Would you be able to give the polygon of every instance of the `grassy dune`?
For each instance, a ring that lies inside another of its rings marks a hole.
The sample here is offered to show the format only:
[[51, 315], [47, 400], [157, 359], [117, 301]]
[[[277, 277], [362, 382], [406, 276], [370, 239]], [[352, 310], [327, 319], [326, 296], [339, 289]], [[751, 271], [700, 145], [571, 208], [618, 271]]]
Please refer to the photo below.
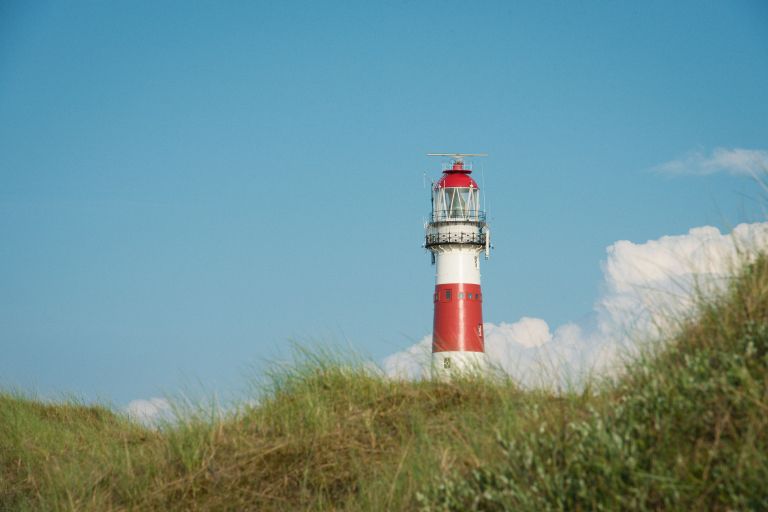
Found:
[[0, 394], [0, 510], [702, 510], [768, 510], [768, 259], [762, 257], [742, 270], [725, 293], [700, 304], [699, 310], [673, 337], [631, 362], [622, 376], [610, 382], [594, 383], [577, 392], [522, 391], [510, 381], [471, 379], [449, 383], [388, 381], [357, 366], [309, 355], [288, 370], [275, 373], [257, 406], [245, 406], [225, 419], [199, 411], [158, 430], [144, 428], [107, 409], [76, 404], [49, 404], [10, 394]]

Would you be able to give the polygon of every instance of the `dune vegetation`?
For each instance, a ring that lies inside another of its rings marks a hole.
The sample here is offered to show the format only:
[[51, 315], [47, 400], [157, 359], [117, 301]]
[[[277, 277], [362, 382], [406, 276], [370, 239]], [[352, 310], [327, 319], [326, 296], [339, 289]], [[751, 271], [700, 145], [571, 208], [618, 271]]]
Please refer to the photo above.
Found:
[[632, 359], [617, 377], [590, 382], [568, 391], [525, 390], [506, 378], [470, 378], [448, 382], [390, 380], [371, 372], [366, 365], [306, 353], [292, 367], [273, 372], [258, 399], [223, 416], [202, 407], [155, 429], [140, 425], [108, 408], [75, 403], [50, 403], [7, 392], [0, 395], [0, 510], [457, 510], [768, 510], [768, 258], [760, 257], [743, 266], [723, 293], [700, 301], [695, 314], [680, 322], [678, 330]]

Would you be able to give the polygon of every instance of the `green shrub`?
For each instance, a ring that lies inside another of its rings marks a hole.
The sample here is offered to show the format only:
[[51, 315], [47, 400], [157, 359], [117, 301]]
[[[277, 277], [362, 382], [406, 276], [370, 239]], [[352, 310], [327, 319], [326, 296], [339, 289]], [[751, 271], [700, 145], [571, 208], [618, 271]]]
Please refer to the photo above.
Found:
[[675, 338], [654, 352], [648, 351], [627, 366], [625, 375], [604, 388], [582, 418], [572, 419], [562, 416], [555, 422], [540, 419], [537, 408], [524, 411], [539, 427], [498, 439], [503, 463], [485, 465], [443, 478], [418, 497], [422, 510], [698, 510], [702, 509], [739, 510], [768, 510], [768, 377], [768, 265], [763, 257], [745, 269], [725, 295], [702, 304], [700, 313]]

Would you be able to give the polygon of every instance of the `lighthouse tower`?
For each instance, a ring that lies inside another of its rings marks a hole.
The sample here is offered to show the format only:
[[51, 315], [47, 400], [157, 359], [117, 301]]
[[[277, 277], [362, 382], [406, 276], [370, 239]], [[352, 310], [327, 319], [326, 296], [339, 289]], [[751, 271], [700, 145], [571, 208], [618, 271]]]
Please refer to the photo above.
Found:
[[426, 226], [425, 246], [432, 254], [432, 261], [436, 268], [436, 284], [434, 292], [434, 315], [432, 353], [432, 376], [443, 378], [462, 373], [484, 370], [486, 366], [482, 314], [482, 295], [480, 283], [480, 253], [488, 257], [490, 248], [490, 233], [486, 221], [485, 212], [480, 209], [480, 192], [477, 184], [471, 177], [471, 167], [463, 161], [466, 156], [487, 156], [483, 154], [433, 154], [428, 155], [450, 157], [452, 162], [443, 169], [443, 175], [432, 187], [432, 209], [430, 219]]

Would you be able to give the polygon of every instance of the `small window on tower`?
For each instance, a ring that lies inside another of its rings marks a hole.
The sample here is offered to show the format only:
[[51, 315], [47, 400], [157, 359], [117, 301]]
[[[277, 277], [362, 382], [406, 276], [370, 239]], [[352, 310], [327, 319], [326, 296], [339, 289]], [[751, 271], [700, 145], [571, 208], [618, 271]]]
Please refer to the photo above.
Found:
[[445, 289], [445, 299], [446, 301], [450, 301], [451, 299], [451, 289], [447, 289], [446, 291]]
[[434, 293], [433, 296], [433, 301], [436, 302], [437, 302], [438, 298], [438, 293]]
[[464, 299], [464, 294], [463, 292], [459, 292], [458, 297], [458, 299]]
[[472, 293], [468, 293], [468, 299], [470, 299], [470, 301], [473, 297]]

